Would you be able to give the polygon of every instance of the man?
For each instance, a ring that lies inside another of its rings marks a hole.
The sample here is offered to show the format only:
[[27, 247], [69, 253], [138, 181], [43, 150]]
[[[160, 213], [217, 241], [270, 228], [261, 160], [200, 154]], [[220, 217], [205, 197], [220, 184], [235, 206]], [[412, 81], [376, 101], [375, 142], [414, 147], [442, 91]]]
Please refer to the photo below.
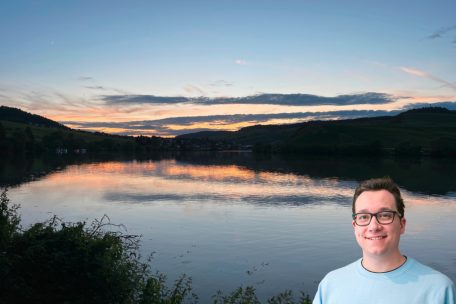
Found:
[[353, 218], [352, 223], [356, 239], [362, 250], [362, 258], [351, 264], [328, 273], [321, 282], [313, 302], [314, 304], [347, 303], [414, 303], [425, 304], [429, 303], [456, 304], [456, 292], [454, 284], [448, 277], [437, 271], [420, 263], [412, 258], [402, 255], [399, 249], [400, 235], [405, 232], [406, 222], [404, 215], [404, 204], [398, 186], [390, 178], [381, 178], [368, 180], [361, 183], [356, 190], [353, 199], [352, 206]]

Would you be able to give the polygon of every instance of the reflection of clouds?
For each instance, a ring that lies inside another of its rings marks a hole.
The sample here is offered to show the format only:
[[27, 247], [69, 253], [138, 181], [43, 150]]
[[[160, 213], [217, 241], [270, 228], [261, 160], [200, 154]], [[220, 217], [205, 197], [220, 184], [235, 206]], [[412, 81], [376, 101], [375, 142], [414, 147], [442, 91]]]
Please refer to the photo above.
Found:
[[449, 198], [445, 200], [436, 199], [435, 197], [426, 197], [422, 199], [414, 200], [414, 205], [410, 205], [410, 208], [406, 208], [405, 216], [407, 220], [406, 233], [412, 239], [420, 239], [427, 242], [436, 242], [440, 239], [442, 235], [454, 235], [454, 228], [453, 215], [456, 211], [456, 204]]
[[[251, 170], [244, 167], [233, 165], [198, 165], [181, 163], [175, 160], [162, 160], [158, 161], [106, 162], [69, 166], [64, 170], [51, 174], [41, 181], [56, 191], [71, 193], [81, 191], [96, 191], [107, 201], [135, 202], [168, 201], [184, 202], [189, 201], [208, 201], [241, 202], [271, 205], [276, 204], [290, 205], [323, 204], [332, 203], [350, 206], [355, 184], [341, 181], [335, 178], [327, 179], [317, 179], [290, 173], [264, 172]], [[448, 204], [453, 201], [451, 196], [440, 197], [415, 194], [407, 191], [403, 191], [405, 201], [407, 209], [422, 205]]]
[[220, 201], [234, 203], [243, 203], [271, 205], [298, 206], [313, 204], [326, 203], [330, 202], [345, 205], [350, 203], [343, 197], [338, 196], [334, 197], [325, 197], [323, 201], [321, 197], [296, 195], [270, 195], [266, 196], [256, 195], [245, 195], [234, 200], [230, 197], [222, 194], [188, 194], [184, 195], [170, 194], [128, 194], [121, 192], [106, 192], [104, 199], [108, 201], [127, 203], [149, 203], [167, 201], [178, 202], [183, 203], [191, 201]]
[[86, 164], [69, 166], [65, 170], [52, 173], [41, 181], [57, 191], [64, 191], [70, 193], [81, 191], [95, 191], [101, 194], [105, 200], [124, 201], [175, 201], [196, 200], [256, 203], [297, 205], [322, 202], [349, 203], [352, 189], [339, 187], [334, 187], [335, 180], [317, 180], [304, 176], [267, 172], [258, 172], [234, 165], [223, 166], [193, 165], [183, 164], [170, 159], [156, 162], [151, 161], [143, 162], [113, 162]]
[[175, 165], [168, 167], [166, 171], [166, 176], [171, 176], [192, 179], [211, 181], [245, 181], [254, 179], [256, 175], [254, 171], [242, 168], [234, 165], [220, 166]]
[[[54, 179], [59, 180], [67, 178], [73, 179], [75, 176], [84, 175], [84, 177], [89, 177], [89, 174], [94, 177], [98, 174], [107, 174], [111, 173], [122, 174], [133, 174], [144, 173], [156, 170], [159, 163], [151, 161], [139, 162], [135, 161], [129, 162], [121, 162], [109, 161], [111, 162], [94, 163], [90, 163], [79, 165], [71, 165], [66, 167], [64, 171], [60, 171], [50, 174], [46, 179]], [[166, 163], [175, 163], [175, 161], [167, 160]], [[63, 172], [65, 174], [60, 174]]]
[[[402, 190], [402, 195], [404, 199], [405, 207], [405, 218], [407, 219], [407, 223], [405, 235], [414, 238], [428, 238], [428, 240], [434, 240], [436, 236], [429, 233], [432, 231], [446, 229], [453, 230], [452, 218], [447, 215], [456, 212], [455, 195], [450, 194], [446, 197], [440, 196], [419, 195], [403, 190]], [[453, 233], [453, 231], [448, 231], [449, 233]]]
[[251, 195], [255, 195], [259, 197], [276, 196], [299, 196], [303, 197], [307, 196], [320, 197], [350, 197], [352, 194], [352, 189], [348, 188], [334, 187], [334, 180], [320, 180], [312, 179], [306, 176], [300, 176], [293, 174], [287, 174], [267, 172], [258, 172], [234, 165], [222, 165], [214, 166], [182, 164], [173, 162], [166, 161], [160, 162], [157, 168], [161, 168], [160, 172], [156, 171], [158, 179], [154, 183], [160, 183], [161, 189], [164, 190], [192, 193], [197, 189], [201, 193], [225, 193], [233, 198], [242, 199]]
[[401, 190], [404, 201], [405, 206], [411, 208], [421, 206], [428, 206], [445, 204], [450, 208], [455, 208], [456, 212], [455, 196], [450, 193], [446, 196], [442, 196], [434, 195], [433, 196], [427, 195], [420, 195], [412, 193], [407, 191]]

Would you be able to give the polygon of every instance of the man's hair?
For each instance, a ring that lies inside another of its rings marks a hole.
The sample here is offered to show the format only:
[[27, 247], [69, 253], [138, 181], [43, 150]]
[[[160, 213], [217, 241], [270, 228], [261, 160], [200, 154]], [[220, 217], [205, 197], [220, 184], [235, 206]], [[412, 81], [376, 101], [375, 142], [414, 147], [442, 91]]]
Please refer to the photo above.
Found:
[[366, 180], [360, 183], [356, 189], [354, 195], [352, 205], [352, 209], [353, 215], [355, 212], [355, 203], [357, 199], [363, 192], [368, 191], [374, 191], [385, 190], [391, 193], [394, 197], [396, 205], [397, 210], [402, 218], [404, 215], [404, 208], [405, 208], [403, 199], [402, 199], [400, 191], [398, 187], [392, 179], [388, 177], [378, 178]]

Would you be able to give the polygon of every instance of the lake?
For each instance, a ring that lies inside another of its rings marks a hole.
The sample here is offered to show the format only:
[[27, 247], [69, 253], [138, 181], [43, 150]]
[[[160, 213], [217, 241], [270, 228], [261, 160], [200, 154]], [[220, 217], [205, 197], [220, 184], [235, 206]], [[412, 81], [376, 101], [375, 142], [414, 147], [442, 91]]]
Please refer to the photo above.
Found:
[[0, 167], [0, 181], [2, 185], [10, 185], [8, 195], [12, 202], [21, 204], [20, 212], [25, 225], [48, 219], [54, 214], [66, 221], [91, 220], [108, 215], [112, 223], [125, 224], [129, 233], [142, 235], [141, 252], [145, 257], [153, 252], [152, 268], [167, 274], [171, 282], [183, 273], [193, 277], [193, 287], [203, 303], [220, 289], [227, 293], [240, 286], [254, 286], [262, 300], [287, 289], [309, 293], [313, 297], [319, 281], [328, 271], [345, 265], [360, 257], [360, 250], [355, 241], [351, 224], [351, 199], [355, 188], [360, 180], [389, 175], [400, 185], [405, 199], [407, 224], [401, 243], [402, 252], [443, 272], [456, 282], [456, 228], [454, 222], [456, 211], [456, 164], [450, 160], [362, 159], [358, 158], [260, 157], [247, 152], [182, 154], [138, 160], [121, 159], [71, 160], [57, 158], [26, 163], [3, 162]]

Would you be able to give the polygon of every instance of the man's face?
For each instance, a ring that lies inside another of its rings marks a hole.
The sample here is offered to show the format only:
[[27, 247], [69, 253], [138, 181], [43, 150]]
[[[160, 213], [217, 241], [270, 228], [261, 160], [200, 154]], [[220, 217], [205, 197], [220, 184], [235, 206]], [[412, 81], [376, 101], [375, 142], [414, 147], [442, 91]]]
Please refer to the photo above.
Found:
[[[371, 222], [366, 226], [357, 226], [354, 220], [352, 223], [356, 239], [363, 252], [363, 256], [380, 257], [384, 257], [393, 256], [399, 253], [399, 245], [400, 235], [404, 233], [406, 221], [405, 218], [401, 218], [396, 214], [392, 223], [388, 224], [379, 224], [376, 218], [372, 217]], [[397, 211], [394, 196], [389, 192], [385, 190], [380, 190], [376, 191], [366, 191], [360, 194], [355, 203], [355, 213], [359, 213], [363, 212], [370, 213], [376, 213], [382, 211]]]

